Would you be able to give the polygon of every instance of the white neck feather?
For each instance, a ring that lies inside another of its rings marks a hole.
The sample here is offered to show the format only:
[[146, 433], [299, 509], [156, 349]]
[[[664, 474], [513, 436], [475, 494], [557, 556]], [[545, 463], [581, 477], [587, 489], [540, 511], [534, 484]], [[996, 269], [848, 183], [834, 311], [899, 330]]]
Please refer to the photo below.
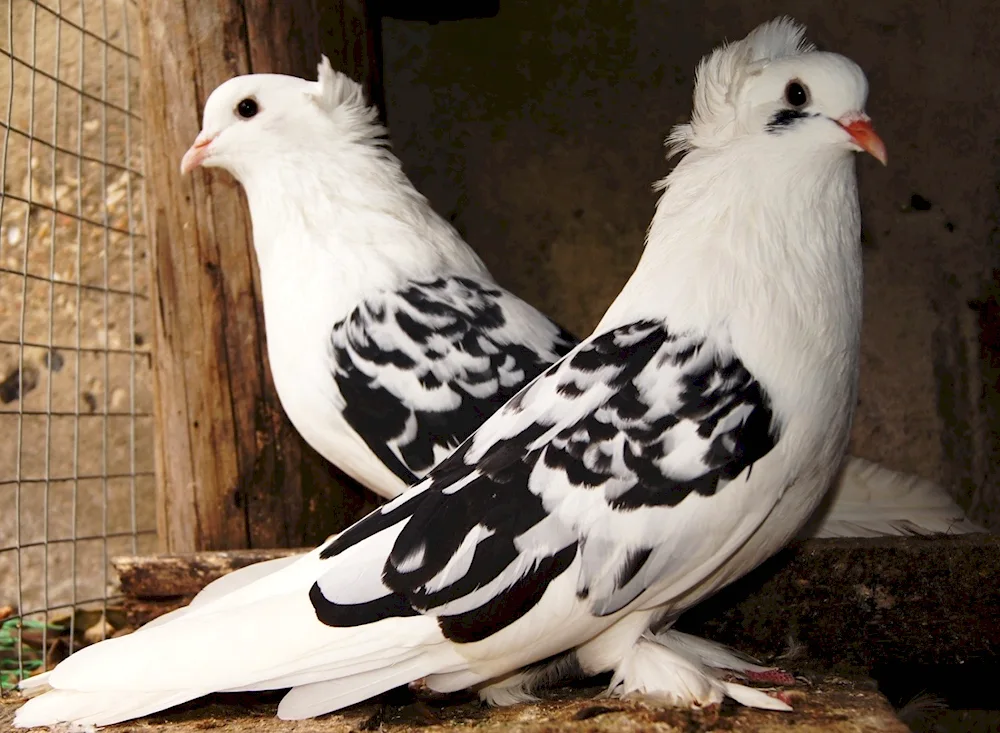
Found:
[[414, 280], [428, 280], [449, 275], [470, 276], [493, 282], [484, 265], [455, 231], [409, 183], [394, 156], [374, 145], [342, 142], [305, 154], [291, 152], [273, 159], [273, 164], [239, 175], [249, 201], [262, 288], [268, 352], [278, 394], [287, 413], [307, 440], [332, 461], [344, 451], [329, 445], [346, 431], [339, 430], [341, 399], [330, 376], [329, 353], [332, 328], [363, 301], [381, 291], [399, 289]]
[[[239, 176], [247, 194], [253, 224], [254, 242], [265, 292], [265, 302], [293, 297], [311, 310], [331, 317], [344, 315], [362, 299], [375, 291], [400, 287], [408, 281], [451, 274], [490, 277], [483, 264], [448, 222], [435, 213], [425, 198], [417, 192], [402, 171], [399, 161], [384, 147], [371, 143], [351, 141], [326, 143], [319, 149], [280, 155], [271, 166], [259, 165]], [[301, 289], [305, 280], [336, 296], [336, 304], [326, 298], [296, 297], [292, 294]]]
[[650, 318], [665, 319], [673, 328], [707, 332], [731, 322], [736, 313], [756, 314], [762, 327], [775, 319], [794, 323], [803, 334], [811, 333], [824, 343], [856, 341], [861, 305], [860, 218], [853, 156], [778, 156], [764, 144], [747, 144], [722, 152], [694, 151], [679, 163], [665, 186], [647, 235], [647, 245], [632, 277], [607, 313], [598, 330], [615, 327], [641, 313]]
[[694, 151], [673, 171], [650, 226], [646, 248], [635, 272], [598, 327], [598, 332], [641, 318], [664, 320], [671, 329], [707, 334], [724, 346], [727, 342], [768, 393], [784, 429], [779, 449], [788, 456], [789, 476], [801, 469], [798, 456], [814, 456], [813, 471], [833, 471], [845, 447], [856, 394], [862, 287], [859, 209], [853, 158], [839, 154], [825, 159], [777, 155], [758, 144], [720, 152]]

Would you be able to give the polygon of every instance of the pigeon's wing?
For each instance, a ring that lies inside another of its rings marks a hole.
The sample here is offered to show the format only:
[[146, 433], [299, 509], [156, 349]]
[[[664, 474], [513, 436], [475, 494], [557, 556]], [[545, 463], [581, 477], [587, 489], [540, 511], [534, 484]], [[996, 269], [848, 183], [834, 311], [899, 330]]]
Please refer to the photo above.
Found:
[[495, 284], [460, 276], [419, 283], [366, 300], [333, 328], [331, 340], [333, 375], [343, 400], [342, 415], [384, 465], [407, 483], [412, 483], [447, 455], [529, 381], [571, 349], [577, 341], [530, 306]]
[[761, 523], [777, 498], [747, 497], [735, 479], [771, 450], [781, 432], [762, 387], [724, 345], [670, 331], [658, 322], [638, 322], [591, 338], [527, 386], [419, 484], [337, 537], [321, 553], [330, 559], [383, 531], [398, 531], [380, 585], [384, 592], [358, 591], [335, 571], [319, 579], [309, 594], [320, 619], [333, 626], [366, 624], [390, 615], [435, 614], [447, 638], [465, 642], [481, 640], [525, 615], [539, 602], [551, 582], [575, 564], [577, 596], [593, 615], [607, 615], [627, 605], [649, 588], [669, 583], [680, 594], [714, 571]]

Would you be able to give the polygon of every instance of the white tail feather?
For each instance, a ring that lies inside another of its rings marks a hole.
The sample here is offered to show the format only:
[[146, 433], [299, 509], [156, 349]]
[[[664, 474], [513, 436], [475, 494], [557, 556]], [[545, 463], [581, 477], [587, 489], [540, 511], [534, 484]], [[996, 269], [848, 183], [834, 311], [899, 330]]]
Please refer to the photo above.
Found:
[[[422, 616], [391, 618], [354, 628], [333, 628], [320, 623], [305, 590], [332, 565], [320, 559], [318, 549], [302, 557], [275, 561], [266, 571], [284, 563], [281, 572], [245, 572], [243, 580], [256, 576], [250, 584], [229, 580], [227, 593], [218, 594], [219, 586], [179, 615], [133, 634], [105, 641], [75, 653], [34, 686], [49, 683], [54, 689], [28, 701], [18, 712], [14, 725], [22, 727], [66, 722], [105, 725], [143, 715], [213, 692], [241, 689], [273, 689], [343, 680], [339, 685], [330, 685], [320, 697], [308, 690], [291, 696], [290, 711], [299, 709], [296, 699], [309, 706], [332, 705], [345, 694], [329, 694], [332, 689], [375, 689], [381, 683], [394, 687], [410, 667], [422, 674], [457, 671], [466, 663], [444, 641], [435, 619]], [[360, 567], [384, 557], [399, 531], [388, 530], [372, 538], [366, 552], [340, 554], [337, 561], [348, 579], [363, 569], [376, 574], [378, 569]]]
[[54, 690], [30, 700], [15, 712], [14, 723], [15, 727], [28, 728], [50, 726], [60, 722], [70, 722], [76, 729], [113, 724], [169, 708], [199, 696], [188, 692], [176, 692], [130, 693], [124, 696], [120, 691], [94, 692], [80, 692], [69, 690]]
[[390, 666], [383, 665], [366, 673], [354, 674], [348, 678], [324, 681], [293, 688], [284, 697], [278, 707], [278, 717], [285, 720], [298, 720], [317, 716], [352, 705], [391, 689], [421, 678], [440, 669], [442, 663], [431, 654], [425, 654]]
[[216, 579], [203, 588], [191, 601], [187, 606], [174, 610], [156, 618], [145, 625], [139, 630], [147, 630], [177, 619], [189, 613], [191, 609], [200, 607], [209, 602], [217, 600], [249, 585], [264, 577], [283, 569], [303, 557], [304, 553], [260, 562], [241, 568]]
[[51, 672], [44, 672], [23, 680], [19, 684], [19, 689], [22, 693], [28, 696], [41, 693], [50, 687], [48, 681]]
[[969, 520], [962, 510], [943, 487], [920, 477], [891, 470], [881, 465], [853, 456], [846, 456], [827, 502], [820, 512], [800, 534], [801, 538], [864, 537], [975, 533], [986, 531]]

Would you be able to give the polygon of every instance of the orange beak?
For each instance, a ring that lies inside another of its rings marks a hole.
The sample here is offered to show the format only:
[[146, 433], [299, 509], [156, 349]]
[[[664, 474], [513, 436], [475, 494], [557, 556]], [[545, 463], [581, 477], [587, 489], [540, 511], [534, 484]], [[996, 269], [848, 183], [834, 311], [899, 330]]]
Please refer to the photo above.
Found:
[[869, 153], [881, 163], [887, 166], [887, 151], [884, 143], [874, 130], [871, 121], [866, 117], [853, 116], [838, 120], [838, 124], [850, 135], [855, 143], [863, 150]]
[[202, 131], [196, 138], [191, 147], [187, 150], [182, 159], [180, 169], [183, 175], [200, 166], [209, 155], [209, 146], [214, 141], [214, 136], [208, 136]]

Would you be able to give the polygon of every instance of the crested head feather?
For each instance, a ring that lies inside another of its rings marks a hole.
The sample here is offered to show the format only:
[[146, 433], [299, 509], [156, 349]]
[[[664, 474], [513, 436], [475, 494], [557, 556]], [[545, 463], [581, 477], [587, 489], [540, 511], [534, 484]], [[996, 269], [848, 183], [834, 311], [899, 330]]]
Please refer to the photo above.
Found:
[[331, 111], [341, 105], [356, 107], [362, 107], [367, 106], [362, 86], [345, 74], [334, 70], [328, 58], [324, 53], [318, 66], [318, 76], [314, 95], [318, 103]]
[[349, 128], [356, 127], [357, 137], [363, 139], [367, 138], [380, 145], [387, 145], [386, 130], [378, 121], [378, 112], [376, 108], [368, 104], [363, 86], [344, 73], [334, 70], [327, 56], [323, 54], [318, 65], [318, 77], [312, 89], [312, 97], [319, 107], [335, 118], [339, 117]]
[[736, 118], [735, 93], [749, 76], [759, 73], [767, 64], [779, 59], [811, 52], [816, 48], [804, 39], [805, 27], [785, 15], [758, 26], [740, 41], [725, 44], [701, 60], [696, 71], [691, 122], [675, 126], [666, 141], [671, 156], [691, 149], [716, 147], [733, 138], [739, 132], [734, 129]]

